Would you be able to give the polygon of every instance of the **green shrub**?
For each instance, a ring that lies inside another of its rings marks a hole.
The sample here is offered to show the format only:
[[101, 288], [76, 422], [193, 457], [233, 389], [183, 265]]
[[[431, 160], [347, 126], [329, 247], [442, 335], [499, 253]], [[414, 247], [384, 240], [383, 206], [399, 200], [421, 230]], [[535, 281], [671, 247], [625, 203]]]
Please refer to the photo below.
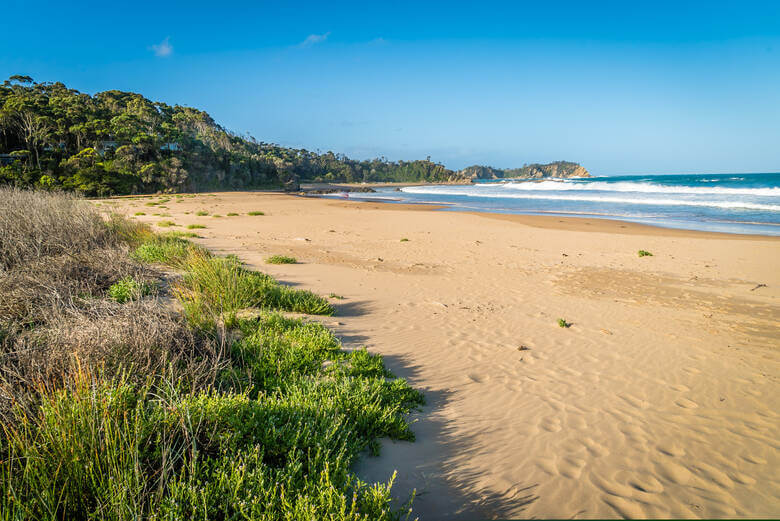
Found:
[[227, 213], [227, 216], [237, 216], [240, 214], [233, 212], [229, 212], [231, 213]]
[[153, 263], [160, 263], [175, 266], [179, 266], [189, 257], [192, 252], [198, 251], [205, 255], [202, 249], [191, 243], [179, 237], [163, 236], [153, 236], [144, 242], [133, 251], [131, 255], [133, 258], [142, 262]]
[[205, 225], [197, 224], [191, 224], [186, 226], [187, 229], [205, 229], [206, 227]]
[[327, 296], [330, 298], [341, 300], [345, 299], [345, 297], [334, 293], [331, 293]]
[[164, 238], [180, 238], [184, 239], [189, 238], [199, 238], [200, 236], [193, 232], [174, 231], [170, 231], [160, 235]]
[[565, 320], [566, 319], [560, 318], [559, 318], [557, 322], [560, 328], [568, 328], [572, 325]]
[[648, 251], [644, 250], [639, 250], [638, 252], [638, 256], [641, 257], [649, 256], [653, 256], [653, 254]]
[[109, 297], [119, 303], [124, 303], [130, 300], [137, 299], [143, 296], [150, 294], [152, 290], [151, 285], [145, 282], [140, 282], [131, 277], [126, 277], [111, 285], [107, 293]]
[[161, 227], [167, 227], [178, 226], [175, 222], [171, 221], [161, 221], [155, 224], [158, 226]]
[[135, 212], [134, 215], [137, 216], [144, 216], [147, 214], [144, 212]]
[[209, 215], [209, 212], [201, 210], [202, 211], [197, 211], [196, 214], [198, 216], [205, 216]]
[[264, 212], [260, 211], [251, 211], [247, 213], [247, 215], [252, 216], [261, 216], [265, 215]]
[[223, 216], [219, 214], [213, 214], [212, 217], [215, 218], [222, 218]]
[[273, 264], [294, 264], [298, 261], [295, 258], [287, 256], [279, 255], [275, 255], [270, 257], [266, 258], [266, 263]]
[[205, 326], [220, 317], [227, 318], [236, 311], [246, 308], [276, 309], [310, 314], [327, 315], [333, 314], [334, 308], [326, 299], [306, 290], [299, 290], [281, 285], [271, 277], [265, 274], [245, 269], [237, 258], [222, 258], [192, 253], [184, 264], [185, 273], [178, 288], [178, 295], [191, 321], [200, 326]]
[[401, 237], [400, 242], [409, 242], [409, 239], [407, 238], [402, 238]]

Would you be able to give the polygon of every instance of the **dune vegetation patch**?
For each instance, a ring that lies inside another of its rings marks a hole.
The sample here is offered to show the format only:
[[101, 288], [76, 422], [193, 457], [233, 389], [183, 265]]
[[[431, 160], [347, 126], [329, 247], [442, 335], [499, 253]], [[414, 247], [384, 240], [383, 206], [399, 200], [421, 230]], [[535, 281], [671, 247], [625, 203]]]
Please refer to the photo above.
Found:
[[400, 510], [391, 500], [392, 475], [385, 483], [364, 483], [350, 470], [357, 458], [379, 453], [379, 439], [414, 440], [406, 415], [424, 402], [421, 394], [387, 371], [381, 358], [362, 349], [346, 351], [332, 332], [319, 323], [285, 317], [283, 311], [330, 315], [334, 309], [322, 296], [285, 286], [266, 274], [249, 270], [235, 256], [219, 257], [186, 240], [181, 231], [158, 235], [147, 226], [118, 217], [103, 218], [94, 207], [73, 196], [0, 188], [0, 393], [0, 517], [11, 519], [116, 519], [189, 520], [193, 519], [392, 520], [408, 515], [408, 506]]
[[293, 257], [281, 255], [274, 255], [265, 259], [265, 262], [271, 264], [294, 264], [298, 261]]

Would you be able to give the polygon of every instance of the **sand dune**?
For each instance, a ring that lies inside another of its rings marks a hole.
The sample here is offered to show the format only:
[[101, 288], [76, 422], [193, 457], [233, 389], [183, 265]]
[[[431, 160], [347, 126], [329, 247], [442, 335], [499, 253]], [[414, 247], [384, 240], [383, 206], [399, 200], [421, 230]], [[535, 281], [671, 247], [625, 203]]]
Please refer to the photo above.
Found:
[[[777, 517], [780, 513], [780, 349], [780, 240], [669, 230], [603, 220], [466, 214], [399, 205], [358, 203], [259, 193], [225, 193], [168, 201], [166, 210], [150, 210], [143, 200], [113, 200], [118, 211], [167, 212], [171, 217], [138, 216], [141, 221], [172, 220], [181, 225], [206, 224], [199, 242], [218, 251], [236, 254], [253, 267], [320, 294], [338, 293], [339, 315], [326, 320], [350, 347], [364, 345], [384, 355], [390, 368], [425, 392], [429, 404], [415, 416], [416, 443], [385, 443], [380, 457], [363, 459], [357, 470], [367, 480], [385, 480], [398, 469], [395, 491], [402, 500], [417, 488], [414, 510], [423, 520], [534, 517]], [[294, 255], [300, 264], [277, 266], [263, 264], [270, 254]], [[198, 210], [241, 216], [217, 218], [193, 214]], [[650, 250], [654, 256], [638, 258], [638, 249]], [[572, 324], [568, 329], [557, 326], [559, 317]], [[246, 216], [252, 210], [264, 210], [266, 216]]]

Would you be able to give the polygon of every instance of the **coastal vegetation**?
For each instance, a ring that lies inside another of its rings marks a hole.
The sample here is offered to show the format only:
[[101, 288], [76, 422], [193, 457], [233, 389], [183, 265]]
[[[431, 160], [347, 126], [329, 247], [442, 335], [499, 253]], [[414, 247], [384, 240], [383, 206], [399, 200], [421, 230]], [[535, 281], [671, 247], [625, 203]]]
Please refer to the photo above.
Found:
[[571, 323], [567, 322], [565, 319], [561, 318], [559, 318], [557, 322], [559, 327], [564, 328], [569, 328], [571, 325]]
[[650, 252], [645, 250], [639, 250], [638, 252], [638, 256], [641, 257], [649, 256], [653, 256], [654, 255]]
[[[281, 188], [297, 190], [301, 181], [336, 182], [468, 182], [473, 178], [485, 178], [471, 169], [456, 172], [430, 160], [390, 161], [384, 158], [357, 160], [332, 152], [319, 153], [267, 143], [231, 132], [215, 122], [208, 113], [194, 108], [152, 101], [137, 93], [111, 90], [90, 95], [70, 88], [60, 82], [35, 82], [30, 76], [12, 76], [0, 86], [0, 184], [51, 190], [58, 189], [73, 191], [89, 196], [162, 192], [166, 193], [223, 189]], [[517, 170], [508, 170], [498, 177], [537, 177], [541, 175], [567, 175], [569, 162], [548, 165], [530, 165]], [[147, 203], [152, 206], [168, 203], [170, 198]]]
[[235, 256], [219, 257], [175, 234], [156, 234], [145, 225], [115, 216], [104, 218], [90, 204], [70, 195], [0, 188], [0, 422], [0, 518], [4, 519], [297, 520], [399, 519], [402, 513], [390, 507], [391, 482], [367, 484], [349, 470], [356, 459], [379, 452], [379, 437], [414, 440], [405, 415], [423, 402], [421, 395], [386, 370], [381, 358], [363, 350], [345, 351], [333, 333], [319, 323], [285, 317], [284, 311], [331, 315], [335, 310], [324, 297], [285, 286], [265, 274], [249, 270]]
[[293, 264], [297, 262], [295, 258], [287, 256], [279, 255], [274, 255], [266, 259], [266, 262], [270, 264]]

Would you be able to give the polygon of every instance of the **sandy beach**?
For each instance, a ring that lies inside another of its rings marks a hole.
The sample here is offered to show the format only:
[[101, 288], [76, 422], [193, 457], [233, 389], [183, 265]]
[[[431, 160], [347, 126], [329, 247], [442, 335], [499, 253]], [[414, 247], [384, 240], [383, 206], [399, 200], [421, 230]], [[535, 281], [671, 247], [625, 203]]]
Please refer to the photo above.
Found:
[[[436, 207], [355, 202], [259, 192], [232, 192], [171, 199], [161, 209], [144, 204], [152, 199], [115, 199], [101, 203], [148, 223], [173, 220], [178, 226], [157, 230], [183, 230], [190, 224], [204, 225], [195, 241], [221, 254], [236, 254], [249, 265], [287, 283], [325, 295], [336, 294], [337, 315], [323, 319], [349, 347], [363, 346], [383, 356], [391, 370], [425, 393], [427, 405], [414, 416], [417, 442], [383, 443], [381, 457], [362, 459], [356, 472], [367, 481], [386, 480], [397, 469], [394, 491], [402, 502], [416, 489], [413, 512], [423, 520], [548, 517], [569, 518], [628, 517], [641, 518], [778, 517], [780, 505], [780, 239], [661, 229], [617, 221], [436, 211]], [[274, 253], [295, 256], [297, 265], [268, 265], [263, 260]], [[264, 216], [247, 216], [250, 211], [264, 211]], [[640, 248], [654, 255], [639, 258]], [[560, 317], [572, 325], [559, 328]]]

